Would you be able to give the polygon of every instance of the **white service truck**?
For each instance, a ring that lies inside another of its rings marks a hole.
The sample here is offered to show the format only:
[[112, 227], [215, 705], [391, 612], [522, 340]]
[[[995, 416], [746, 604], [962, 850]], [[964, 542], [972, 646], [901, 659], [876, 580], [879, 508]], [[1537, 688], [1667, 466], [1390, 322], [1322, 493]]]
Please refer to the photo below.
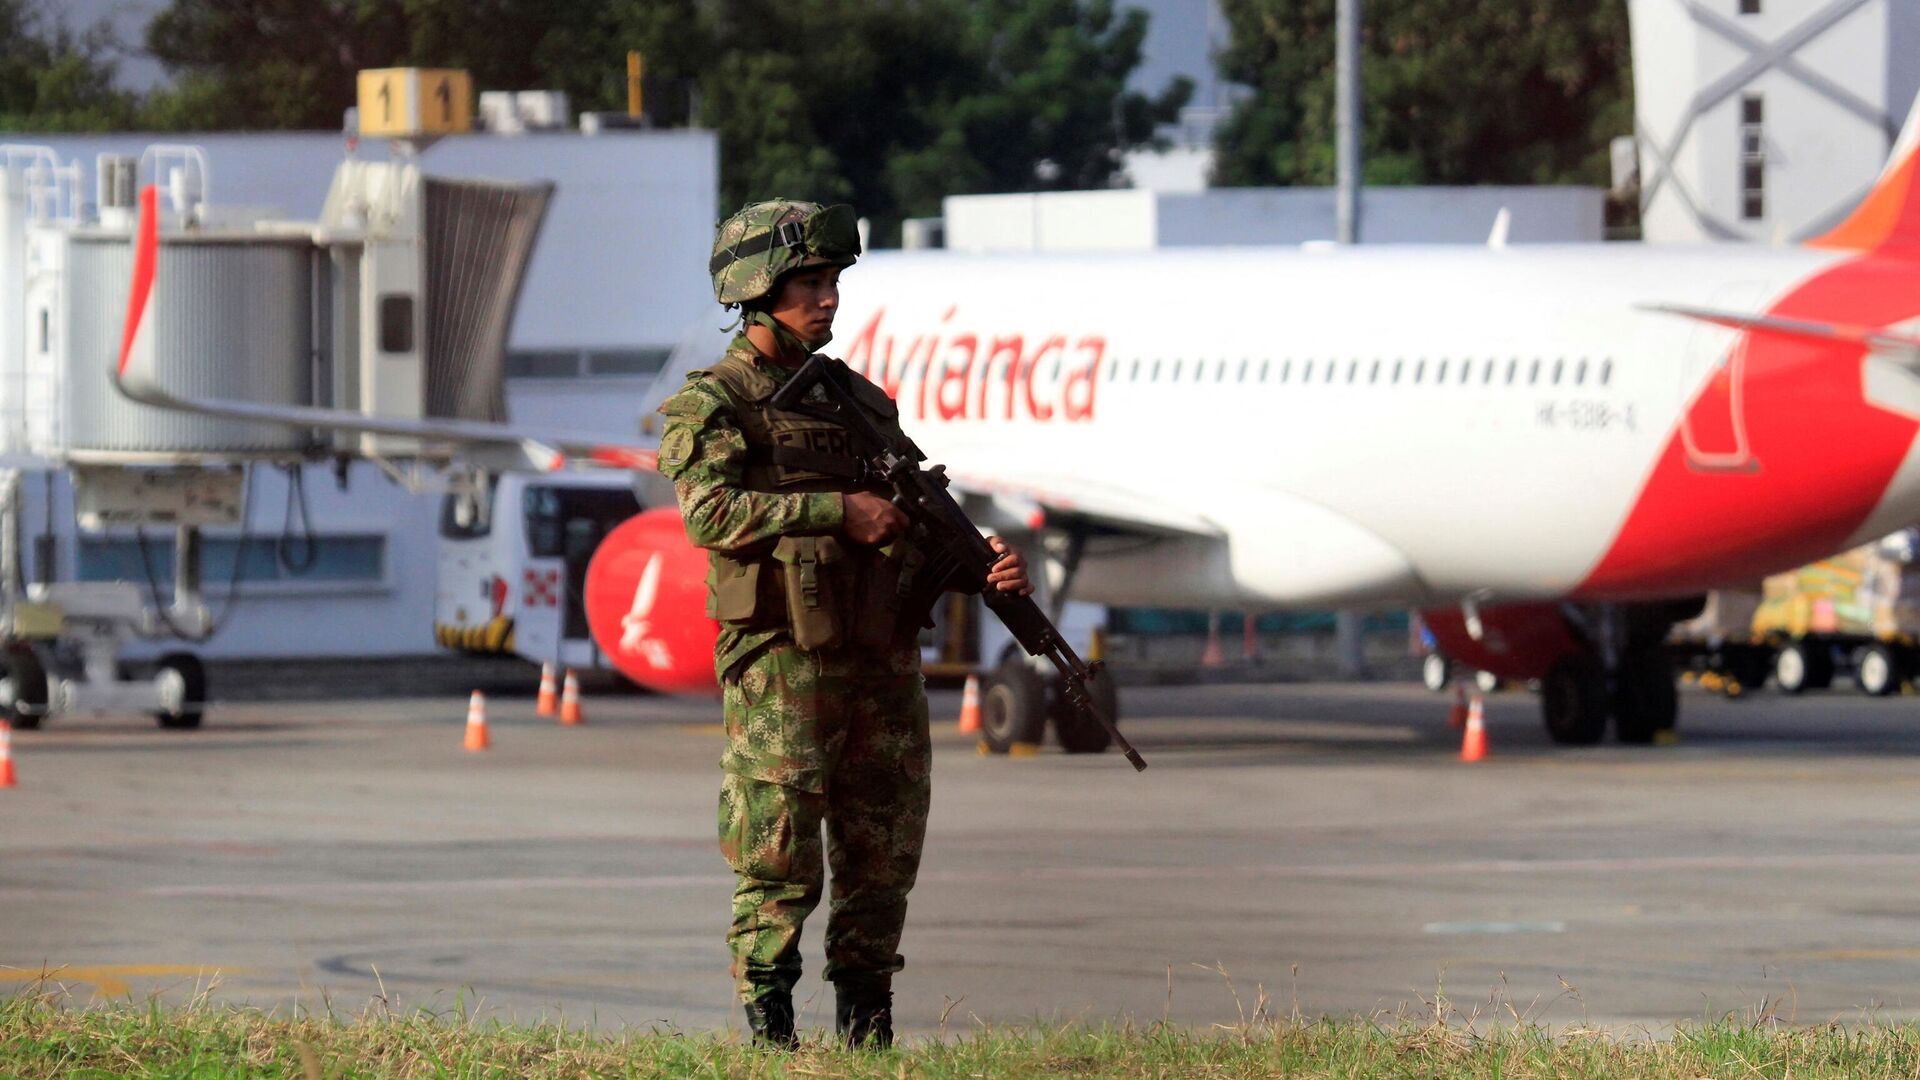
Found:
[[631, 473], [579, 473], [542, 475], [512, 473], [495, 476], [479, 490], [445, 495], [441, 505], [434, 637], [441, 647], [468, 654], [517, 655], [529, 661], [579, 669], [609, 668], [589, 632], [584, 600], [586, 573], [594, 552], [609, 532], [642, 509]]

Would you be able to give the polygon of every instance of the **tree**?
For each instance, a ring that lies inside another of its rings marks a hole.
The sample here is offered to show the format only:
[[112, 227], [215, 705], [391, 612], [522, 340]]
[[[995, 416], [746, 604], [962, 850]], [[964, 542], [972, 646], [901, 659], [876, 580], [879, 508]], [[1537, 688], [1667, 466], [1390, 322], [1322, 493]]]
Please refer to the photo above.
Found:
[[1107, 186], [1119, 168], [1121, 151], [1150, 143], [1155, 125], [1173, 120], [1192, 90], [1182, 79], [1151, 99], [1125, 89], [1126, 78], [1139, 63], [1147, 16], [1135, 8], [1118, 15], [1110, 0], [719, 0], [711, 8], [713, 59], [700, 76], [700, 120], [720, 131], [725, 206], [779, 194], [851, 201], [886, 234], [904, 217], [937, 213], [942, 195]]
[[[1365, 180], [1374, 184], [1607, 183], [1607, 144], [1612, 136], [1631, 133], [1632, 90], [1625, 0], [1365, 0], [1362, 39], [1363, 149]], [[1220, 61], [1224, 75], [1256, 90], [1235, 108], [1217, 133], [1217, 184], [1331, 184], [1334, 172], [1333, 0], [1221, 0], [1232, 38]]]
[[134, 114], [135, 97], [114, 88], [114, 66], [108, 58], [106, 33], [100, 27], [77, 34], [62, 22], [49, 23], [35, 0], [0, 0], [0, 131], [95, 131], [129, 127]]
[[344, 111], [356, 98], [356, 72], [369, 68], [411, 66], [464, 68], [482, 88], [565, 90], [574, 104], [586, 109], [625, 108], [626, 51], [639, 50], [649, 56], [653, 79], [664, 92], [660, 120], [685, 122], [685, 95], [672, 93], [682, 65], [699, 54], [696, 0], [175, 0], [148, 27], [148, 47], [176, 78], [175, 87], [157, 93], [149, 106], [158, 125], [210, 129], [338, 129]]

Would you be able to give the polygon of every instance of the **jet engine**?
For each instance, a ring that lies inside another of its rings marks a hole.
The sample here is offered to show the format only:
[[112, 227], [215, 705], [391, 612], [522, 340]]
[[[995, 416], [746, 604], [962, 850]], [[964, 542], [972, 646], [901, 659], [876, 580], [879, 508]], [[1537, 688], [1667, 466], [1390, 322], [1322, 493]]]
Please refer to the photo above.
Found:
[[589, 566], [585, 586], [586, 613], [593, 638], [612, 664], [633, 682], [656, 692], [687, 695], [714, 695], [718, 689], [714, 668], [714, 650], [719, 626], [706, 612], [707, 554], [688, 542], [678, 510], [668, 507], [646, 511], [620, 524], [600, 543]]

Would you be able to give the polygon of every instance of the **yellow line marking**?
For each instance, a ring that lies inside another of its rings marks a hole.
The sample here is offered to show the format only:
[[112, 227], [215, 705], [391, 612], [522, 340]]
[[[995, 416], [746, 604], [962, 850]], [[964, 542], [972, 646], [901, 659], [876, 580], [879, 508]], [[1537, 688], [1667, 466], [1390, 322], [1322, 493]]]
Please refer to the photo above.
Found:
[[187, 975], [193, 976], [245, 974], [245, 970], [204, 965], [106, 965], [87, 967], [58, 967], [28, 971], [24, 969], [0, 969], [0, 983], [31, 983], [44, 981], [52, 983], [84, 983], [94, 986], [99, 996], [113, 998], [124, 996], [131, 992], [127, 979]]

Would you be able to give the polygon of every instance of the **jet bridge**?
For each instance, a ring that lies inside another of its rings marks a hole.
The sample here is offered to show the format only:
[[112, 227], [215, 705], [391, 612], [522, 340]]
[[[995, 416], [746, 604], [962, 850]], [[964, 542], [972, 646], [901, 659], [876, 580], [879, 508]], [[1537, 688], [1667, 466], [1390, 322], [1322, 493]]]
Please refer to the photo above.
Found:
[[[215, 529], [240, 538], [229, 604], [247, 544], [247, 480], [254, 469], [325, 461], [376, 460], [397, 480], [449, 479], [457, 490], [473, 481], [456, 467], [459, 448], [406, 436], [339, 431], [151, 406], [129, 399], [114, 383], [130, 358], [152, 389], [182, 401], [215, 400], [281, 410], [330, 410], [391, 420], [502, 421], [506, 339], [524, 274], [552, 193], [552, 185], [487, 183], [425, 176], [414, 160], [342, 162], [317, 222], [270, 220], [227, 211], [214, 202], [209, 161], [195, 146], [155, 145], [138, 158], [103, 156], [95, 162], [91, 203], [82, 166], [35, 146], [0, 146], [0, 716], [23, 728], [66, 713], [147, 711], [167, 727], [198, 727], [207, 697], [205, 669], [191, 647], [210, 638], [221, 621], [203, 592], [203, 533]], [[28, 560], [22, 500], [29, 474], [70, 476], [78, 527], [137, 541], [146, 581], [92, 582], [60, 577], [50, 533]], [[119, 653], [134, 638], [179, 641], [151, 678], [124, 678]], [[158, 241], [150, 267], [136, 257], [139, 190], [157, 185]], [[148, 551], [155, 530], [172, 530], [172, 572]], [[130, 298], [142, 297], [144, 318], [129, 319]]]

